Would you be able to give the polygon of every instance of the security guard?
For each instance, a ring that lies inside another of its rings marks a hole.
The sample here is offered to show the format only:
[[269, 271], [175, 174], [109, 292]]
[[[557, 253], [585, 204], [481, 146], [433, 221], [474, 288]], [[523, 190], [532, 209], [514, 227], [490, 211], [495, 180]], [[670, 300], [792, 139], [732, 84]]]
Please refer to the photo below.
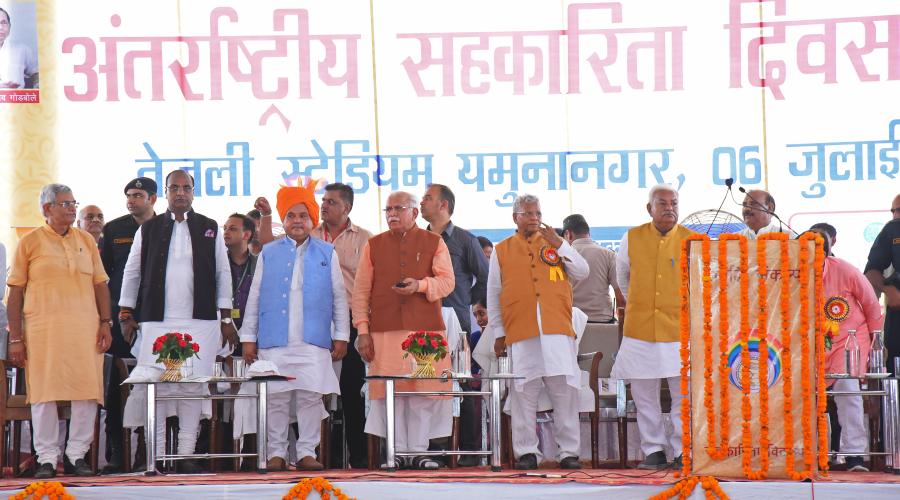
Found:
[[[103, 227], [101, 257], [106, 272], [110, 279], [108, 284], [111, 298], [112, 316], [115, 320], [112, 329], [112, 345], [108, 352], [116, 358], [132, 358], [130, 344], [133, 339], [125, 339], [121, 331], [118, 304], [122, 283], [124, 269], [135, 234], [142, 223], [155, 216], [154, 205], [157, 199], [157, 183], [148, 177], [138, 177], [129, 182], [124, 189], [128, 214], [111, 221]], [[108, 387], [105, 398], [107, 443], [106, 450], [107, 465], [103, 469], [103, 474], [120, 473], [124, 464], [122, 434], [124, 402], [120, 400], [120, 392], [114, 389], [118, 387], [121, 381], [116, 370], [112, 370]]]

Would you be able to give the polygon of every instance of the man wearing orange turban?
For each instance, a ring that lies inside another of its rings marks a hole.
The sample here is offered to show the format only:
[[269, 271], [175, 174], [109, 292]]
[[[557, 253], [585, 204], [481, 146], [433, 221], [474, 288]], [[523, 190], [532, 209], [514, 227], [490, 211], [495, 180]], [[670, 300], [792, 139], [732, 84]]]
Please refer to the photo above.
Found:
[[275, 364], [280, 374], [295, 378], [269, 383], [267, 470], [286, 470], [290, 405], [294, 399], [299, 429], [296, 451], [298, 470], [321, 470], [324, 465], [316, 460], [315, 446], [320, 442], [320, 421], [328, 415], [322, 401], [323, 394], [340, 394], [339, 382], [332, 366], [332, 349], [339, 360], [346, 352], [350, 331], [349, 307], [338, 257], [332, 245], [309, 235], [318, 222], [318, 205], [314, 198], [314, 182], [304, 186], [280, 188], [277, 197], [277, 209], [282, 219], [286, 237], [265, 245], [258, 259], [246, 306], [245, 315], [240, 334], [245, 362], [251, 364], [257, 359]]
[[309, 180], [305, 186], [284, 186], [278, 191], [277, 195], [276, 208], [283, 222], [289, 209], [296, 205], [301, 203], [305, 205], [314, 229], [319, 223], [319, 206], [315, 199], [315, 181]]

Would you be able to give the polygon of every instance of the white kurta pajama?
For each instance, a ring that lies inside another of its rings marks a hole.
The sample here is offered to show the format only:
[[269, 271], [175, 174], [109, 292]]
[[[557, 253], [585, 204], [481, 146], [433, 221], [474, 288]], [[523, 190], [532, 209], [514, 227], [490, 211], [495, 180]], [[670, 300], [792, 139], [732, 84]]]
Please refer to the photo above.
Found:
[[[554, 433], [559, 447], [558, 460], [579, 455], [580, 445], [579, 412], [579, 391], [581, 384], [581, 376], [577, 361], [578, 346], [575, 338], [560, 333], [548, 334], [543, 333], [540, 301], [537, 306], [537, 318], [539, 336], [513, 343], [507, 347], [513, 374], [525, 378], [515, 380], [509, 393], [514, 454], [517, 458], [529, 453], [535, 454], [540, 462], [541, 456], [536, 429], [536, 415], [539, 395], [542, 387], [546, 388], [553, 406]], [[491, 328], [496, 338], [505, 337], [500, 300], [502, 285], [501, 269], [497, 253], [493, 253], [490, 260], [487, 294], [488, 314]], [[566, 274], [575, 279], [583, 279], [589, 275], [589, 268], [585, 260], [568, 243], [563, 242], [558, 251], [560, 257], [566, 259], [564, 263]]]
[[[169, 247], [165, 280], [165, 308], [163, 321], [145, 322], [141, 324], [140, 346], [137, 350], [137, 367], [163, 367], [162, 363], [157, 363], [152, 347], [156, 338], [170, 332], [189, 333], [200, 347], [197, 357], [192, 358], [193, 374], [199, 376], [211, 376], [217, 354], [226, 354], [231, 350], [222, 347], [221, 327], [218, 320], [193, 320], [194, 281], [192, 245], [186, 215], [184, 221], [175, 221]], [[157, 403], [157, 443], [165, 443], [165, 417], [175, 415], [179, 417], [178, 454], [193, 454], [196, 443], [203, 404], [199, 401], [164, 401]], [[119, 306], [133, 308], [137, 301], [141, 279], [140, 263], [142, 243], [142, 234], [139, 228], [135, 235], [123, 274], [123, 282]], [[216, 235], [216, 301], [218, 309], [230, 309], [232, 305], [231, 275], [227, 252], [220, 230]], [[126, 403], [125, 413], [126, 417], [125, 426], [144, 426], [145, 419], [134, 419], [139, 415], [145, 416], [145, 398], [131, 396]], [[157, 387], [157, 395], [201, 395], [208, 389], [200, 384], [162, 384]]]
[[[290, 289], [288, 321], [288, 346], [258, 349], [258, 358], [275, 364], [280, 374], [295, 377], [293, 380], [268, 382], [268, 457], [288, 458], [288, 430], [290, 423], [290, 404], [293, 395], [296, 406], [296, 414], [299, 432], [296, 449], [298, 459], [308, 456], [316, 457], [315, 448], [320, 443], [320, 422], [328, 415], [323, 403], [323, 395], [340, 393], [339, 381], [332, 366], [331, 352], [327, 349], [305, 342], [303, 335], [303, 258], [309, 245], [309, 238], [296, 249]], [[332, 319], [333, 323], [332, 341], [349, 341], [350, 331], [349, 305], [337, 253], [332, 249], [331, 278], [333, 301]], [[259, 258], [245, 309], [245, 316], [240, 333], [241, 342], [256, 342], [258, 334], [260, 289], [262, 284], [264, 261]]]
[[[641, 451], [645, 456], [658, 451], [663, 451], [667, 444], [671, 447], [675, 456], [680, 456], [682, 451], [681, 418], [680, 365], [680, 342], [651, 342], [623, 336], [610, 377], [628, 380], [631, 385], [631, 392], [637, 412], [637, 421], [639, 433], [641, 437]], [[629, 291], [630, 265], [628, 250], [628, 233], [626, 232], [622, 239], [616, 259], [616, 270], [621, 292], [627, 299]], [[660, 396], [661, 381], [664, 377], [667, 381], [671, 400], [670, 418], [673, 423], [672, 431], [667, 437], [661, 409]]]

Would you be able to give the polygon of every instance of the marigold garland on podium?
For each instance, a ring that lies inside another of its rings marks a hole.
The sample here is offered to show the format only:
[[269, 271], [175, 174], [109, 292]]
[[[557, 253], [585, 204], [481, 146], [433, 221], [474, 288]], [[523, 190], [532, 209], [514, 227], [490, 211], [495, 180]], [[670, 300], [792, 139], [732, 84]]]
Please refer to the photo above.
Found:
[[722, 235], [716, 242], [701, 234], [686, 240], [682, 250], [681, 390], [684, 397], [682, 413], [684, 449], [682, 474], [756, 479], [779, 478], [802, 480], [828, 470], [825, 410], [824, 338], [816, 333], [823, 330], [822, 285], [823, 251], [821, 238], [810, 233], [791, 241], [786, 234], [772, 233], [753, 241], [737, 235]]

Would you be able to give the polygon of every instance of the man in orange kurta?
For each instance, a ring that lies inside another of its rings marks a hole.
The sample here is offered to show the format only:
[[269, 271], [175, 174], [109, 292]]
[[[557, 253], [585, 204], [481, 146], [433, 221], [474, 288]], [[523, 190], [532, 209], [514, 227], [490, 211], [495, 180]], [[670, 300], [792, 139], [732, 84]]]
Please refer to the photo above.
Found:
[[[418, 215], [418, 203], [414, 196], [405, 192], [394, 192], [388, 197], [384, 211], [389, 230], [370, 239], [363, 249], [357, 270], [352, 299], [353, 324], [358, 330], [357, 348], [363, 360], [369, 363], [369, 375], [408, 375], [411, 371], [410, 359], [404, 359], [401, 344], [410, 332], [420, 330], [444, 332], [445, 328], [441, 313], [441, 299], [453, 291], [455, 282], [448, 248], [439, 235], [420, 229], [415, 222]], [[396, 399], [396, 448], [400, 451], [425, 451], [428, 447], [431, 428], [437, 427], [436, 418], [451, 418], [438, 412], [439, 401], [429, 397], [402, 397]], [[368, 434], [386, 436], [384, 383], [369, 382], [370, 409], [365, 430]], [[428, 391], [441, 389], [439, 381], [397, 382], [397, 391]], [[418, 457], [409, 464], [419, 468], [438, 468], [438, 461], [424, 457]], [[450, 366], [448, 356], [436, 364], [437, 373]]]
[[97, 404], [103, 402], [103, 354], [111, 345], [109, 292], [106, 283], [107, 279], [95, 241], [89, 233], [73, 227], [77, 206], [70, 188], [60, 184], [49, 184], [43, 188], [40, 200], [47, 224], [28, 233], [19, 242], [7, 283], [10, 287], [9, 310], [9, 358], [12, 364], [26, 367], [27, 399], [31, 407], [34, 441], [38, 463], [37, 480], [54, 477], [59, 456], [57, 401], [71, 401], [72, 415], [64, 462], [67, 470], [81, 476], [94, 475], [84, 458], [92, 440]]

